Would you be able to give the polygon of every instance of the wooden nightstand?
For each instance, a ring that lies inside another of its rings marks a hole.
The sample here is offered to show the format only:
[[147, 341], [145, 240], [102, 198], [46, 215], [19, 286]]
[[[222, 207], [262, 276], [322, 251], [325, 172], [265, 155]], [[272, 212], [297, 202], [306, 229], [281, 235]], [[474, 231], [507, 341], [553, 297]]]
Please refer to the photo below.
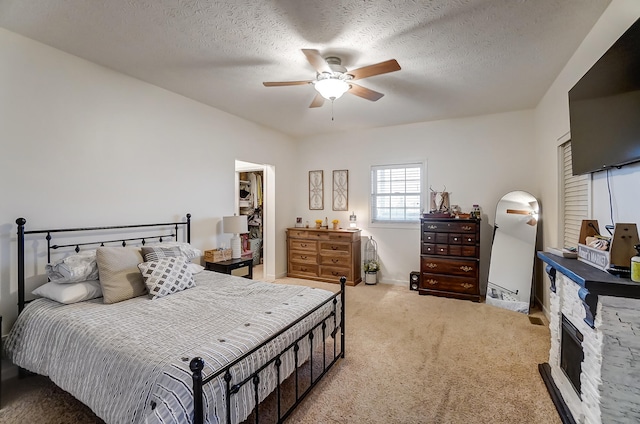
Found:
[[249, 268], [248, 269], [248, 274], [243, 276], [244, 278], [253, 279], [253, 258], [248, 258], [244, 259], [240, 258], [241, 259], [234, 259], [218, 262], [205, 262], [205, 268], [208, 270], [214, 271], [227, 274], [231, 274], [233, 270], [245, 267]]

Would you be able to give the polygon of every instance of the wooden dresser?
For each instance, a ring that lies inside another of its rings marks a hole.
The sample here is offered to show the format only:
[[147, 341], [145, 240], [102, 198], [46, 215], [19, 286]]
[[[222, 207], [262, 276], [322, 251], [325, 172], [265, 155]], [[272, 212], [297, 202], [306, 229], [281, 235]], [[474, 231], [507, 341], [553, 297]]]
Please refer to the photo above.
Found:
[[288, 276], [326, 282], [339, 283], [339, 278], [344, 275], [347, 279], [347, 284], [354, 286], [362, 281], [361, 272], [361, 231], [343, 229], [335, 230], [308, 228], [287, 228]]
[[479, 278], [480, 236], [480, 219], [425, 218], [421, 218], [421, 250], [419, 294], [427, 294], [476, 301], [480, 301]]

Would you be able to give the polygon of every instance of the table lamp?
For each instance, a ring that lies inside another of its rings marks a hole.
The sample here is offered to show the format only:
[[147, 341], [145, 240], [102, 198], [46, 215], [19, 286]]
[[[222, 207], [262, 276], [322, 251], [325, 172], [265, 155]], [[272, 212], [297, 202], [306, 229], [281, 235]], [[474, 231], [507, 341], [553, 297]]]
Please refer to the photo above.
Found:
[[234, 235], [231, 239], [232, 258], [235, 259], [241, 258], [242, 251], [241, 246], [241, 242], [239, 234], [246, 233], [248, 232], [248, 221], [246, 215], [236, 215], [232, 216], [223, 216], [223, 229], [224, 233], [230, 233]]

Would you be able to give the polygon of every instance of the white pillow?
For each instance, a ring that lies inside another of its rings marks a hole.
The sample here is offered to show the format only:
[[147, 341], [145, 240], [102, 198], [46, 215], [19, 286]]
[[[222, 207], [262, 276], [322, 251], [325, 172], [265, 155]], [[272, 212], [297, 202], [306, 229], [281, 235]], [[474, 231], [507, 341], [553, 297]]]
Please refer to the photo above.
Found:
[[186, 258], [190, 260], [200, 256], [202, 256], [202, 251], [192, 246], [188, 243], [172, 241], [153, 243], [152, 246], [171, 247], [175, 246], [179, 248], [182, 253]]
[[49, 282], [35, 289], [32, 294], [43, 297], [65, 304], [75, 303], [103, 296], [99, 280], [93, 280], [82, 282], [61, 284], [54, 282]]
[[195, 275], [199, 273], [205, 269], [205, 267], [201, 265], [193, 263], [188, 263], [187, 266], [188, 269], [191, 274]]
[[52, 264], [47, 264], [45, 267], [47, 275], [50, 281], [54, 281], [58, 283], [72, 283], [81, 282], [89, 280], [98, 280], [98, 269], [96, 259], [96, 249], [77, 253], [66, 257]]

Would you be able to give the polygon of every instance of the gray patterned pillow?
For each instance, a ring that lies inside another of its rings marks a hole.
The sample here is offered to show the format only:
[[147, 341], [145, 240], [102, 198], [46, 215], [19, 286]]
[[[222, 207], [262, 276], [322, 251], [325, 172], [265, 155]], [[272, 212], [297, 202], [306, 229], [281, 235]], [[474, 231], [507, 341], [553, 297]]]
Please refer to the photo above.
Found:
[[142, 247], [141, 252], [145, 262], [156, 261], [162, 258], [173, 257], [178, 257], [183, 256], [183, 254], [179, 247], [164, 247], [155, 246], [151, 247]]
[[191, 273], [188, 269], [188, 264], [183, 257], [170, 257], [166, 258], [162, 258], [156, 261], [146, 262], [140, 263], [138, 266], [152, 299], [163, 297], [195, 286], [195, 282]]

